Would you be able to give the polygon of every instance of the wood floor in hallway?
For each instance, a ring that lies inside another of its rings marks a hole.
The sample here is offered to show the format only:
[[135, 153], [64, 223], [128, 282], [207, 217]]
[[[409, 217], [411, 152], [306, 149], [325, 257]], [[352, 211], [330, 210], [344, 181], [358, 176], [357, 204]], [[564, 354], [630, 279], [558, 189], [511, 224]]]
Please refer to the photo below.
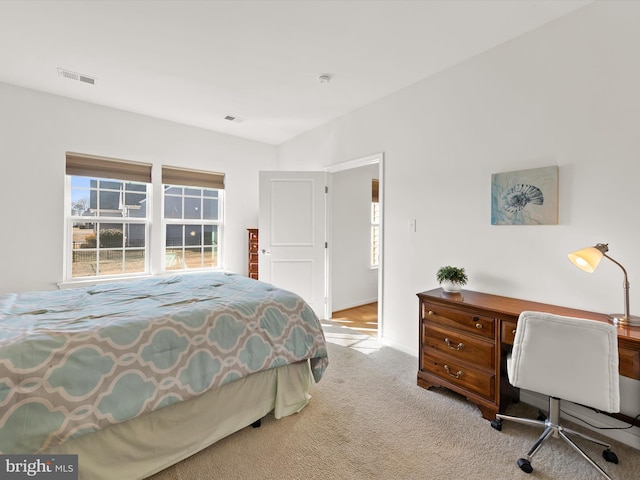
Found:
[[335, 322], [369, 335], [378, 336], [378, 302], [373, 303], [333, 312], [331, 320]]

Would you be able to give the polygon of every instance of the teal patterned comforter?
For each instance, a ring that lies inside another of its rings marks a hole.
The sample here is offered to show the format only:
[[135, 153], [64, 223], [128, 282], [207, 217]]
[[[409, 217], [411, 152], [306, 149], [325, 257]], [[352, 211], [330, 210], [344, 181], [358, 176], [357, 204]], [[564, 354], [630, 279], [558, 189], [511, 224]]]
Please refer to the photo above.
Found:
[[326, 344], [319, 320], [309, 306], [295, 294], [239, 275], [223, 273], [199, 273], [147, 279], [65, 290], [1, 295], [0, 300], [0, 453], [36, 453], [70, 439], [184, 400], [256, 372], [309, 359], [315, 380], [319, 382], [328, 364]]

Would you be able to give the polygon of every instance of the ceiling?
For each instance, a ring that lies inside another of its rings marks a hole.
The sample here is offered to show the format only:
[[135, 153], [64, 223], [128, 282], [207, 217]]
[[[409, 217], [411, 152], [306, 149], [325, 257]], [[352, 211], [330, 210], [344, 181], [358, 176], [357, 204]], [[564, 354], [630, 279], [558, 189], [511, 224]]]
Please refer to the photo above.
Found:
[[[366, 0], [146, 1], [5, 1], [0, 1], [0, 82], [16, 85], [276, 145], [313, 128], [399, 90], [592, 2], [576, 0], [421, 0], [403, 1]], [[59, 68], [96, 79], [93, 85], [59, 75]], [[319, 83], [318, 75], [330, 74], [330, 83]], [[237, 117], [240, 121], [226, 121], [225, 116]]]

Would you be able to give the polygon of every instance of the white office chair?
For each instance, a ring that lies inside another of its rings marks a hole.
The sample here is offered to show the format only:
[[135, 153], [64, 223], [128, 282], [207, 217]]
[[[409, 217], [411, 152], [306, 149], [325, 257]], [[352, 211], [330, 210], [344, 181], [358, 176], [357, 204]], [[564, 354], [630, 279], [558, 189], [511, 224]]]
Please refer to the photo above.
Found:
[[501, 431], [503, 419], [520, 423], [542, 426], [544, 431], [524, 458], [518, 460], [518, 466], [526, 473], [532, 473], [531, 459], [549, 436], [562, 438], [596, 468], [603, 477], [610, 479], [604, 470], [598, 465], [577, 445], [566, 434], [571, 434], [604, 446], [603, 456], [607, 462], [618, 463], [617, 456], [610, 449], [610, 445], [584, 434], [559, 425], [561, 399], [584, 405], [605, 412], [619, 412], [619, 387], [617, 333], [614, 326], [605, 322], [560, 316], [545, 313], [528, 311], [521, 314], [518, 321], [512, 352], [507, 361], [507, 368], [510, 383], [516, 387], [533, 391], [549, 396], [549, 411], [546, 420], [534, 420], [497, 414], [490, 426]]

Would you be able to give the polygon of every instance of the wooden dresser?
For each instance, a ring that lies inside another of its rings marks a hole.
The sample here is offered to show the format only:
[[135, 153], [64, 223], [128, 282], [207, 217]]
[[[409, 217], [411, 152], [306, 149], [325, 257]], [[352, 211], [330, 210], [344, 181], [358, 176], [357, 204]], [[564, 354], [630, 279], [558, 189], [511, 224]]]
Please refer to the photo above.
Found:
[[[553, 314], [607, 321], [606, 315], [552, 305], [464, 290], [457, 294], [447, 294], [439, 288], [417, 294], [419, 301], [419, 366], [416, 383], [424, 388], [441, 386], [460, 393], [479, 407], [484, 418], [492, 421], [498, 411], [504, 412], [508, 402], [518, 397], [518, 391], [509, 384], [506, 372], [506, 356], [513, 343], [518, 317], [522, 311], [545, 311]], [[618, 337], [621, 375], [640, 380], [640, 327], [618, 327]]]
[[258, 229], [247, 229], [248, 235], [248, 277], [258, 280], [258, 250], [259, 246], [258, 241], [259, 240], [258, 233]]

